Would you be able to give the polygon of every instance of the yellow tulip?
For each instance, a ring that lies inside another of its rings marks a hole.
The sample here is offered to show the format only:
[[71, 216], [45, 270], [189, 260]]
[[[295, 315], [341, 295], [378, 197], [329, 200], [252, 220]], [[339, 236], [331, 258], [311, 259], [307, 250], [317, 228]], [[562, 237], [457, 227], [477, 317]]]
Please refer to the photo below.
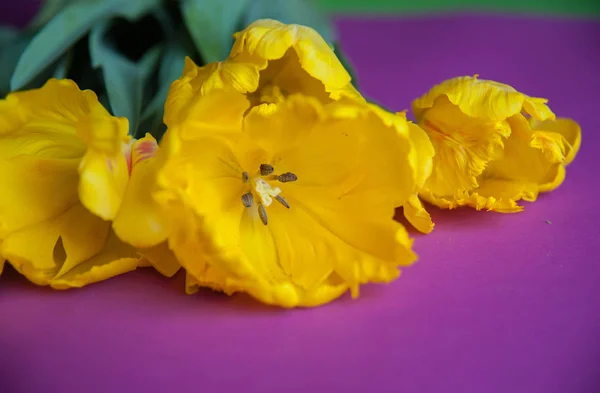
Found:
[[81, 91], [73, 81], [52, 79], [39, 89], [13, 93], [0, 102], [0, 176], [3, 182], [0, 197], [0, 255], [30, 280], [39, 285], [49, 285], [58, 289], [81, 286], [133, 270], [140, 264], [140, 257], [134, 248], [121, 242], [112, 231], [110, 221], [118, 211], [129, 179], [128, 158], [131, 145], [127, 119], [110, 116], [92, 91]]
[[435, 150], [432, 172], [419, 193], [421, 198], [439, 207], [451, 209], [462, 206], [501, 212], [518, 212], [524, 208], [516, 202], [520, 200], [535, 201], [539, 193], [553, 190], [561, 184], [565, 176], [565, 168], [574, 158], [580, 146], [581, 136], [579, 125], [571, 119], [557, 118], [546, 104], [547, 100], [528, 96], [507, 85], [492, 81], [479, 79], [475, 76], [454, 78], [437, 85], [422, 97], [414, 101], [412, 106], [418, 125], [422, 127], [430, 138]]
[[189, 97], [200, 94], [204, 95], [215, 89], [231, 89], [247, 95], [253, 105], [264, 103], [277, 103], [290, 94], [299, 93], [317, 98], [324, 102], [346, 97], [361, 101], [365, 101], [351, 83], [351, 77], [324, 39], [313, 28], [292, 24], [287, 25], [274, 20], [265, 19], [254, 22], [242, 31], [235, 34], [235, 42], [229, 56], [226, 60], [198, 67], [188, 58], [181, 78], [172, 84], [172, 90], [180, 92], [176, 95], [170, 95], [167, 100], [168, 114], [164, 122], [169, 123], [169, 116], [175, 116], [189, 101]]
[[410, 141], [407, 122], [372, 105], [346, 100], [324, 104], [314, 97], [295, 95], [286, 97], [277, 105], [270, 104], [252, 108], [248, 96], [232, 90], [212, 92], [203, 96], [190, 96], [175, 89], [170, 96], [188, 109], [164, 115], [171, 121], [157, 154], [141, 163], [143, 169], [132, 175], [131, 184], [121, 210], [114, 222], [114, 229], [122, 239], [139, 247], [150, 247], [166, 240], [187, 272], [189, 292], [199, 285], [228, 293], [246, 292], [265, 303], [286, 307], [315, 306], [331, 301], [349, 289], [357, 297], [359, 285], [370, 282], [390, 282], [399, 276], [399, 267], [410, 265], [415, 259], [407, 233], [402, 225], [393, 220], [394, 208], [407, 200], [415, 190], [414, 148]]

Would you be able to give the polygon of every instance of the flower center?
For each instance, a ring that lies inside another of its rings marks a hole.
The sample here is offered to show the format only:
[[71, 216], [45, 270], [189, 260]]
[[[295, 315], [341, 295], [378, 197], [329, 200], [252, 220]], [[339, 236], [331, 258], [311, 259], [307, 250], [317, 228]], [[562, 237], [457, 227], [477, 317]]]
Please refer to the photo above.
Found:
[[250, 178], [248, 172], [242, 172], [242, 182], [250, 184], [250, 190], [246, 193], [242, 195], [242, 202], [245, 207], [249, 208], [253, 207], [256, 198], [256, 207], [260, 218], [264, 225], [268, 225], [268, 218], [266, 208], [273, 204], [273, 198], [287, 208], [291, 208], [288, 203], [280, 194], [282, 190], [278, 187], [270, 184], [269, 181], [278, 181], [282, 183], [297, 181], [297, 176], [290, 172], [277, 175], [274, 174], [274, 167], [268, 164], [261, 164], [257, 176]]
[[264, 206], [268, 207], [272, 204], [273, 198], [278, 196], [281, 192], [281, 189], [278, 187], [273, 187], [266, 181], [261, 177], [257, 177], [259, 178], [253, 179], [253, 187], [254, 191], [259, 197]]

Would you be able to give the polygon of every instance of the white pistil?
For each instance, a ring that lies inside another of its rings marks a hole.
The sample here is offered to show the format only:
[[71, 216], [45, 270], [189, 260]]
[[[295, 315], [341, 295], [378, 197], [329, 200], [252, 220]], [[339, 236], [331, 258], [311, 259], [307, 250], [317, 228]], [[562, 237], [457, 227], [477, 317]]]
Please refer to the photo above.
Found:
[[256, 192], [260, 198], [264, 206], [267, 207], [271, 205], [273, 201], [273, 197], [277, 197], [281, 193], [281, 189], [277, 187], [273, 187], [267, 182], [263, 178], [258, 178], [254, 180], [254, 188]]

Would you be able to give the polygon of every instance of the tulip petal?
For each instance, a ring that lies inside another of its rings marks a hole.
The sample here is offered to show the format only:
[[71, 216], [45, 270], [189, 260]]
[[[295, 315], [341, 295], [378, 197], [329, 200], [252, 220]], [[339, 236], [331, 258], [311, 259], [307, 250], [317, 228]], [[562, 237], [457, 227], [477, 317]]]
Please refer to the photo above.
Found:
[[565, 162], [566, 150], [563, 137], [557, 133], [531, 130], [528, 123], [522, 116], [518, 115], [508, 120], [512, 130], [512, 135], [506, 140], [503, 158], [489, 164], [483, 177], [487, 179], [512, 180], [524, 184], [529, 184], [528, 188], [532, 188], [531, 184], [538, 185], [544, 185], [544, 190], [549, 191], [559, 186], [564, 178], [564, 172], [558, 169]]
[[413, 102], [413, 112], [419, 121], [425, 110], [436, 106], [435, 101], [440, 97], [444, 96], [464, 114], [472, 118], [493, 121], [501, 121], [521, 112], [524, 105], [530, 114], [537, 116], [542, 120], [553, 116], [552, 112], [545, 105], [546, 100], [537, 98], [531, 98], [517, 91], [508, 85], [492, 81], [479, 79], [475, 77], [464, 76], [448, 80], [434, 87], [426, 94]]
[[52, 280], [50, 284], [53, 289], [66, 289], [76, 287], [81, 287], [93, 283], [101, 281], [135, 270], [139, 264], [140, 260], [139, 256], [134, 248], [121, 242], [113, 233], [110, 233], [106, 241], [104, 248], [97, 254], [67, 272], [63, 275]]
[[484, 170], [489, 162], [502, 156], [503, 139], [510, 135], [510, 129], [505, 122], [495, 122], [483, 119], [476, 119], [468, 117], [463, 113], [445, 97], [441, 97], [436, 103], [434, 107], [424, 112], [420, 125], [429, 135], [435, 150], [435, 155], [433, 159], [433, 171], [427, 182], [427, 188], [437, 195], [451, 195], [457, 191], [463, 191], [478, 187], [477, 178]]
[[539, 121], [532, 119], [530, 123], [532, 129], [549, 133], [555, 133], [560, 135], [564, 138], [561, 143], [565, 145], [560, 149], [565, 152], [561, 154], [564, 156], [564, 165], [569, 165], [573, 160], [579, 151], [581, 144], [581, 130], [579, 124], [573, 120], [568, 118], [559, 118], [554, 121]]
[[87, 117], [78, 123], [77, 132], [81, 139], [86, 142], [88, 149], [81, 161], [79, 168], [80, 180], [78, 189], [81, 202], [93, 213], [107, 220], [114, 218], [120, 206], [125, 190], [129, 176], [127, 163], [124, 150], [129, 142], [127, 120], [123, 118], [106, 117], [98, 118]]
[[0, 101], [0, 137], [4, 134], [12, 132], [16, 130], [24, 123], [28, 111], [20, 105], [19, 99], [12, 94], [10, 94], [4, 99]]
[[169, 248], [167, 242], [164, 242], [150, 248], [140, 249], [139, 252], [143, 257], [149, 261], [150, 265], [154, 267], [158, 272], [167, 277], [172, 277], [178, 272], [181, 266], [177, 259]]
[[10, 261], [16, 260], [23, 261], [31, 266], [33, 270], [44, 272], [49, 279], [64, 273], [94, 255], [103, 247], [109, 227], [108, 223], [86, 211], [80, 204], [76, 204], [58, 217], [41, 222], [11, 233], [4, 240], [2, 246], [2, 254]]
[[131, 176], [118, 213], [113, 221], [113, 229], [120, 239], [138, 248], [149, 248], [165, 241], [170, 231], [169, 219], [163, 207], [155, 200], [153, 195], [156, 190], [156, 180], [158, 169], [161, 164], [160, 157], [156, 157], [153, 153], [146, 153], [151, 156], [143, 158], [136, 151], [147, 143], [156, 145], [156, 141], [149, 135], [140, 141], [136, 142], [132, 148], [132, 169]]
[[320, 110], [318, 101], [316, 99], [297, 96], [291, 99], [289, 105], [276, 107], [274, 105], [270, 111], [265, 111], [265, 105], [252, 108], [244, 119], [244, 133], [257, 143], [260, 147], [266, 151], [277, 152], [288, 150], [298, 143], [299, 138], [304, 135], [309, 133], [321, 118], [322, 114]]
[[37, 222], [47, 220], [55, 217], [77, 203], [78, 197], [76, 191], [78, 179], [77, 172], [78, 161], [74, 159], [64, 160], [36, 158], [28, 155], [22, 155], [8, 160], [0, 160], [0, 173], [2, 177], [3, 188], [0, 194], [0, 238], [7, 236], [10, 232], [22, 229]]
[[420, 127], [418, 125], [407, 121], [410, 141], [414, 149], [410, 152], [414, 154], [410, 157], [412, 161], [412, 165], [415, 170], [415, 181], [418, 188], [422, 187], [431, 174], [433, 169], [432, 160], [435, 154], [434, 148], [426, 132]]
[[[54, 120], [59, 124], [61, 123], [73, 126], [81, 119], [89, 115], [97, 117], [110, 116], [108, 112], [99, 102], [95, 93], [90, 90], [80, 90], [76, 83], [70, 80], [64, 80], [50, 79], [42, 88], [12, 93], [10, 94], [17, 98], [19, 102], [27, 112], [29, 118], [35, 119]], [[73, 127], [70, 132], [75, 133], [75, 129]]]
[[322, 81], [327, 81], [326, 88], [333, 90], [343, 88], [350, 83], [351, 78], [335, 55], [332, 49], [316, 31], [309, 27], [291, 24], [287, 25], [273, 20], [263, 19], [250, 24], [245, 30], [234, 35], [236, 39], [230, 55], [234, 56], [241, 52], [255, 53], [261, 57], [270, 60], [281, 59], [291, 47], [296, 53], [303, 68], [313, 77]]
[[403, 206], [403, 213], [406, 219], [419, 231], [426, 234], [430, 233], [434, 228], [434, 224], [432, 220], [430, 215], [425, 208], [417, 195], [412, 195], [409, 199]]

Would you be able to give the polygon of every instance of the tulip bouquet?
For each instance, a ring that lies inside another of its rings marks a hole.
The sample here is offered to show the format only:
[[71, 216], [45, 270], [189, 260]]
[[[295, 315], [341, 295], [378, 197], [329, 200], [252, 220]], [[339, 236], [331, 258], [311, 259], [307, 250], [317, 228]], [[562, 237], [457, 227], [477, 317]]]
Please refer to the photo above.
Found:
[[301, 0], [183, 0], [179, 2], [152, 0], [62, 0], [44, 8], [26, 31], [3, 33], [1, 58], [10, 60], [0, 82], [5, 97], [0, 102], [0, 271], [6, 261], [33, 283], [63, 290], [98, 282], [141, 267], [152, 267], [168, 278], [183, 268], [188, 294], [203, 286], [229, 294], [244, 292], [264, 303], [285, 307], [317, 306], [331, 301], [348, 291], [356, 298], [361, 284], [391, 282], [416, 259], [408, 232], [394, 217], [397, 207], [417, 230], [429, 234], [435, 226], [422, 201], [448, 210], [463, 206], [506, 213], [522, 211], [519, 200], [535, 201], [539, 193], [555, 190], [565, 178], [565, 167], [573, 160], [580, 146], [580, 128], [574, 120], [556, 117], [542, 98], [530, 97], [505, 84], [466, 75], [443, 82], [412, 102], [414, 121], [366, 101], [354, 83], [327, 21]]

